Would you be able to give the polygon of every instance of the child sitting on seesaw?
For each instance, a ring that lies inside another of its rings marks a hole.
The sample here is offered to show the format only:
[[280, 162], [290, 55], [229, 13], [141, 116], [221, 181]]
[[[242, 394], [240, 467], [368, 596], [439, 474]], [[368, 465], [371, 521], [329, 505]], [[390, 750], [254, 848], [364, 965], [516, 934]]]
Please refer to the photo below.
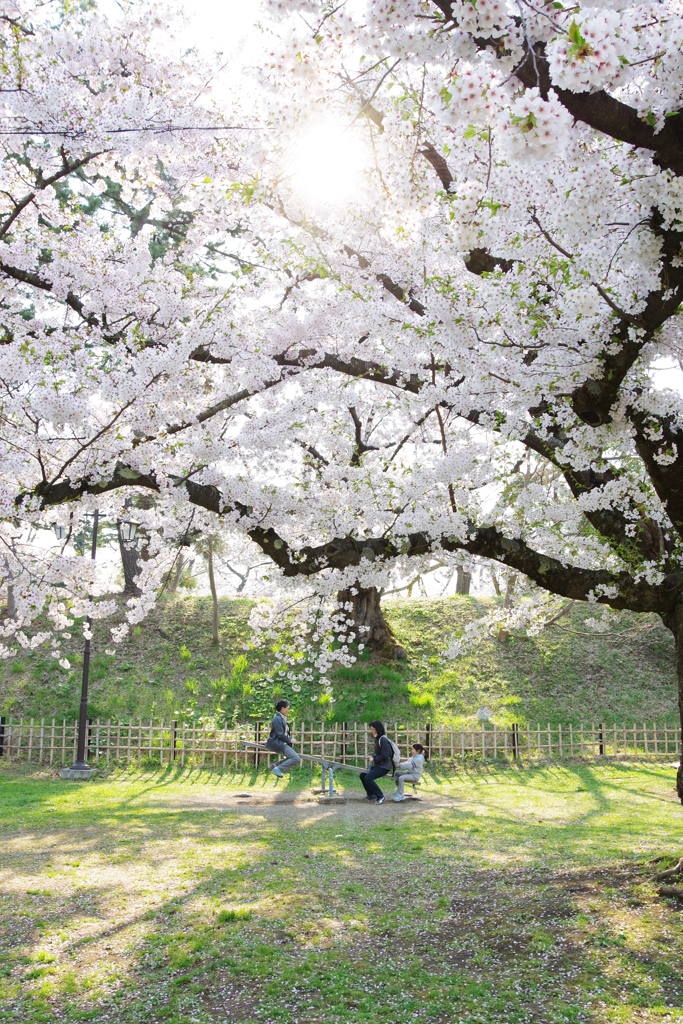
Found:
[[406, 783], [415, 783], [421, 779], [425, 762], [424, 752], [424, 748], [421, 743], [417, 742], [412, 745], [413, 755], [409, 760], [400, 763], [397, 767], [394, 777], [397, 787], [397, 791], [393, 799], [394, 802], [399, 802], [405, 800], [404, 788]]

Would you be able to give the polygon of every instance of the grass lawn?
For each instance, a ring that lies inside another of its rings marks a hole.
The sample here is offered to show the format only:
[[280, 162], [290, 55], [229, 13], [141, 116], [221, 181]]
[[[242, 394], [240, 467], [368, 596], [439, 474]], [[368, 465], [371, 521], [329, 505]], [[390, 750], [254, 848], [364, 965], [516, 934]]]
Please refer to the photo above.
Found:
[[421, 802], [376, 806], [360, 802], [357, 778], [346, 777], [348, 802], [329, 807], [310, 800], [311, 774], [299, 770], [278, 787], [264, 771], [117, 770], [89, 784], [60, 782], [53, 775], [4, 767], [0, 773], [0, 1021], [253, 1022], [285, 1024], [490, 1022], [683, 1022], [683, 937], [680, 907], [656, 897], [647, 860], [683, 849], [683, 817], [674, 792], [674, 768], [665, 765], [565, 764], [532, 769], [494, 768], [430, 775]]

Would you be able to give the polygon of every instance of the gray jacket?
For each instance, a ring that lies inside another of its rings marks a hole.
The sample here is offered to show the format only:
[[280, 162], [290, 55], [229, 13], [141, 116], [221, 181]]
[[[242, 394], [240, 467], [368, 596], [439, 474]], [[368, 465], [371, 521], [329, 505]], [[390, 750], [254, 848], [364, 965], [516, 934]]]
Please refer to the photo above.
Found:
[[421, 778], [425, 762], [425, 758], [422, 754], [418, 753], [408, 760], [399, 764], [396, 770], [402, 774], [409, 774]]
[[278, 753], [283, 754], [285, 745], [291, 746], [291, 739], [289, 730], [289, 726], [286, 719], [280, 712], [276, 712], [272, 720], [270, 734], [266, 742], [266, 746], [271, 750]]

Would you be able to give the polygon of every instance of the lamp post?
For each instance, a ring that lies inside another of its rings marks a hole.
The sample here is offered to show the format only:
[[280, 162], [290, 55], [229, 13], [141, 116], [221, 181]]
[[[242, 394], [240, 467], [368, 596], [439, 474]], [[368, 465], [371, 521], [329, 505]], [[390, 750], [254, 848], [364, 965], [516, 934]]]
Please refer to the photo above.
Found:
[[121, 535], [122, 539], [126, 544], [133, 543], [135, 540], [137, 529], [137, 524], [131, 521], [125, 520], [121, 520], [120, 525]]
[[[87, 621], [87, 633], [84, 650], [81, 698], [79, 716], [77, 755], [76, 760], [71, 767], [62, 769], [60, 777], [65, 778], [89, 779], [95, 774], [97, 769], [90, 768], [86, 760], [87, 716], [88, 688], [90, 652], [90, 634], [92, 621], [89, 615]], [[95, 509], [94, 514], [91, 559], [95, 561], [96, 556], [99, 510]], [[55, 531], [59, 539], [63, 539], [65, 532], [63, 527], [56, 526]], [[59, 531], [64, 531], [61, 537]]]

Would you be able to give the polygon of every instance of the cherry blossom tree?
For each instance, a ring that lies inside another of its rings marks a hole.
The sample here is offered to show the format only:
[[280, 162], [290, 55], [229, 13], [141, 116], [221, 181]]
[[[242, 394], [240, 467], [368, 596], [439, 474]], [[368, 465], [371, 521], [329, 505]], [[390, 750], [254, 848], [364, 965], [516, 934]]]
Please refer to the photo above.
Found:
[[[85, 587], [63, 554], [32, 565], [13, 562], [9, 523], [63, 521], [138, 490], [156, 497], [144, 523], [150, 541], [129, 618], [145, 614], [178, 542], [191, 531], [217, 532], [220, 522], [254, 541], [278, 568], [284, 608], [308, 600], [316, 616], [302, 617], [300, 641], [347, 628], [335, 607], [338, 595], [352, 618], [372, 590], [388, 589], [435, 560], [469, 569], [472, 558], [494, 562], [534, 582], [545, 618], [559, 613], [553, 596], [660, 615], [677, 642], [680, 710], [683, 714], [681, 391], [661, 381], [663, 366], [680, 366], [682, 108], [680, 61], [683, 21], [672, 3], [586, 6], [516, 2], [434, 3], [429, 0], [339, 4], [293, 2], [268, 5], [248, 133], [175, 133], [111, 142], [115, 126], [229, 124], [241, 119], [222, 93], [219, 113], [200, 95], [201, 70], [153, 62], [145, 28], [108, 36], [94, 14], [54, 34], [64, 85], [48, 97], [41, 85], [48, 73], [27, 15], [3, 22], [8, 58], [19, 31], [21, 58], [7, 59], [17, 92], [5, 94], [9, 119], [32, 134], [5, 152], [2, 349], [4, 554], [19, 610], [7, 637], [48, 601], [59, 625], [57, 586]], [[75, 43], [90, 33], [106, 51], [91, 59]], [[360, 154], [357, 173], [338, 173], [351, 151]], [[521, 466], [531, 466], [524, 486], [511, 485]], [[276, 629], [275, 605], [261, 628]], [[293, 647], [280, 672], [289, 672], [296, 656]]]

